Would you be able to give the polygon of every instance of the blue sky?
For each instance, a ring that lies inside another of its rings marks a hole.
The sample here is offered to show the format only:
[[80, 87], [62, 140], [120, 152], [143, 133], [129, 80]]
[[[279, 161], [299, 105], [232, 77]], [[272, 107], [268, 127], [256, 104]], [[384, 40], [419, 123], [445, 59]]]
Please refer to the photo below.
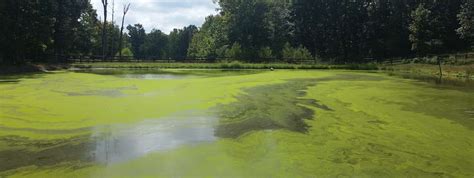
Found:
[[[147, 32], [151, 31], [153, 28], [161, 30], [166, 33], [168, 33], [175, 28], [180, 28], [192, 24], [197, 26], [201, 26], [206, 16], [217, 13], [216, 11], [217, 5], [212, 2], [212, 0], [115, 0], [115, 20], [117, 24], [121, 22], [121, 16], [123, 12], [123, 5], [129, 2], [132, 4], [130, 10], [127, 14], [125, 24], [134, 24], [139, 23], [143, 24]], [[103, 18], [103, 14], [101, 0], [91, 0], [91, 2], [98, 11], [99, 18]], [[110, 21], [111, 18], [112, 0], [109, 0], [108, 20]]]

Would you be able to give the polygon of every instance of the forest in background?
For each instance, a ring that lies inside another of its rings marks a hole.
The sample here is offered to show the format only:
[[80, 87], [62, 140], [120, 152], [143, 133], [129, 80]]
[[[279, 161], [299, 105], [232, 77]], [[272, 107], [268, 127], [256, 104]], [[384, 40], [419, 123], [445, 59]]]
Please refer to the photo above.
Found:
[[[132, 24], [127, 26], [122, 39], [119, 23], [109, 21], [104, 24], [88, 0], [2, 0], [0, 7], [0, 64], [21, 64], [27, 62], [65, 62], [63, 56], [70, 55], [95, 55], [107, 57], [118, 56], [120, 51], [125, 56], [133, 56], [138, 59], [170, 59], [181, 61], [200, 58], [212, 61], [218, 59], [232, 59], [248, 62], [257, 62], [303, 60], [311, 60], [330, 61], [336, 63], [356, 63], [365, 62], [369, 59], [378, 61], [395, 57], [409, 57], [460, 52], [472, 50], [474, 35], [474, 0], [468, 0], [292, 0], [213, 0], [219, 5], [218, 14], [207, 17], [201, 28], [192, 25], [174, 30], [168, 34], [153, 28], [147, 33], [141, 24]], [[102, 30], [105, 26], [105, 34], [103, 43]], [[116, 11], [118, 16], [123, 12]]]

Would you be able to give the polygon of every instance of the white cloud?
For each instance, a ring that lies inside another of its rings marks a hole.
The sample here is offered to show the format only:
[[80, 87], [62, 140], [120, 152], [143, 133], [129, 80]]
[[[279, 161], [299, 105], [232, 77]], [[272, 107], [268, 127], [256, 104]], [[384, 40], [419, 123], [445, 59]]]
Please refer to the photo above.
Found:
[[[115, 20], [118, 25], [121, 21], [121, 17], [123, 12], [123, 5], [129, 2], [132, 4], [129, 12], [126, 17], [125, 23], [126, 25], [139, 23], [143, 25], [148, 33], [152, 29], [159, 29], [166, 33], [168, 33], [175, 28], [181, 28], [185, 26], [191, 25], [201, 26], [207, 16], [212, 14], [216, 14], [216, 8], [219, 7], [210, 0], [115, 0]], [[103, 13], [101, 0], [91, 0], [92, 4], [97, 11], [100, 18], [103, 18]], [[110, 22], [112, 11], [112, 0], [109, 0], [108, 19]]]

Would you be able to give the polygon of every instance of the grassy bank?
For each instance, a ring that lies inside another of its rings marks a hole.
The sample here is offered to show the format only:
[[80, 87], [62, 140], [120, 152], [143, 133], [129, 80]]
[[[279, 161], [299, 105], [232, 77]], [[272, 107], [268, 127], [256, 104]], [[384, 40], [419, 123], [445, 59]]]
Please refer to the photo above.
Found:
[[[380, 65], [379, 68], [381, 70], [396, 73], [403, 73], [416, 75], [431, 76], [440, 76], [439, 66], [431, 64], [399, 64], [397, 65]], [[443, 76], [445, 78], [453, 78], [474, 79], [474, 64], [469, 64], [467, 65], [441, 65]]]
[[[258, 64], [252, 63], [242, 63], [238, 62], [224, 63], [148, 63], [78, 63], [72, 64], [72, 67], [82, 69], [106, 68], [129, 69], [272, 69], [334, 69], [357, 70], [378, 70], [399, 73], [406, 73], [418, 75], [439, 76], [439, 66], [431, 64], [399, 64], [395, 65], [381, 64], [349, 64], [341, 65], [319, 64], [299, 64], [277, 63], [262, 63]], [[469, 64], [465, 65], [443, 65], [442, 68], [444, 77], [455, 78], [470, 78], [474, 77], [474, 64]]]
[[262, 63], [258, 64], [252, 63], [231, 62], [229, 63], [78, 63], [72, 64], [73, 67], [82, 69], [99, 68], [112, 68], [143, 69], [272, 69], [270, 68], [277, 69], [339, 69], [362, 70], [376, 70], [377, 66], [373, 64], [356, 64], [338, 65], [316, 64], [299, 64], [277, 63]]
[[[28, 64], [20, 66], [0, 66], [0, 74], [11, 74], [28, 73], [41, 72], [66, 69], [71, 67], [81, 69], [95, 69], [99, 68], [112, 69], [267, 69], [298, 69], [302, 70], [317, 69], [327, 70], [331, 69], [352, 70], [376, 70], [400, 74], [406, 74], [428, 76], [439, 76], [439, 66], [432, 64], [397, 64], [393, 65], [389, 64], [375, 64], [371, 63], [367, 64], [346, 64], [342, 65], [320, 64], [299, 64], [277, 63], [243, 63], [239, 62], [221, 63], [161, 63], [143, 62], [141, 63], [101, 62], [99, 63], [84, 63], [62, 64]], [[442, 66], [443, 77], [449, 78], [474, 79], [474, 64], [456, 65], [446, 64]]]

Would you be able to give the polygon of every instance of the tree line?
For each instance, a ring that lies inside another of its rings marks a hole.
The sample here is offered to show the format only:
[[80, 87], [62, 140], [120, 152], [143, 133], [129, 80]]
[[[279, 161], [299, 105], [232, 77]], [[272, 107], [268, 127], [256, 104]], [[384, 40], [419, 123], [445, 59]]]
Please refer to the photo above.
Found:
[[64, 62], [60, 56], [76, 54], [81, 55], [97, 55], [107, 57], [123, 55], [143, 59], [147, 58], [184, 60], [197, 58], [216, 59], [224, 58], [242, 60], [248, 62], [264, 62], [278, 60], [292, 61], [301, 59], [312, 60], [316, 59], [334, 62], [364, 62], [368, 59], [373, 60], [382, 60], [395, 57], [410, 57], [472, 50], [474, 35], [474, 0], [300, 0], [213, 0], [219, 5], [218, 14], [209, 16], [200, 28], [190, 25], [181, 29], [175, 29], [168, 34], [154, 28], [147, 33], [141, 24], [128, 25], [126, 29], [104, 19], [100, 20], [89, 0], [53, 0], [41, 1], [19, 0], [2, 0], [0, 6], [0, 62], [14, 64], [26, 62]]
[[[20, 0], [2, 0], [0, 4], [0, 46], [0, 64], [21, 64], [27, 62], [66, 62], [64, 57], [71, 55], [91, 55], [108, 57], [119, 56], [133, 56], [140, 59], [145, 57], [183, 59], [187, 58], [187, 50], [192, 37], [198, 30], [197, 26], [191, 25], [182, 29], [174, 29], [169, 35], [154, 29], [147, 33], [141, 24], [129, 25], [124, 30], [122, 18], [122, 26], [117, 25], [113, 20], [108, 20], [105, 12], [101, 20], [89, 0], [52, 0], [42, 1]], [[110, 1], [102, 0], [105, 9], [112, 9]], [[125, 5], [123, 13], [124, 17], [131, 5]]]
[[250, 61], [265, 60], [268, 56], [282, 59], [301, 58], [315, 58], [337, 62], [363, 62], [367, 60], [382, 59], [397, 57], [409, 57], [471, 50], [474, 31], [474, 0], [468, 0], [336, 0], [217, 0], [221, 12], [217, 15], [207, 17], [204, 24], [192, 40], [188, 55], [193, 56], [228, 56], [234, 54], [238, 56], [232, 56]]

